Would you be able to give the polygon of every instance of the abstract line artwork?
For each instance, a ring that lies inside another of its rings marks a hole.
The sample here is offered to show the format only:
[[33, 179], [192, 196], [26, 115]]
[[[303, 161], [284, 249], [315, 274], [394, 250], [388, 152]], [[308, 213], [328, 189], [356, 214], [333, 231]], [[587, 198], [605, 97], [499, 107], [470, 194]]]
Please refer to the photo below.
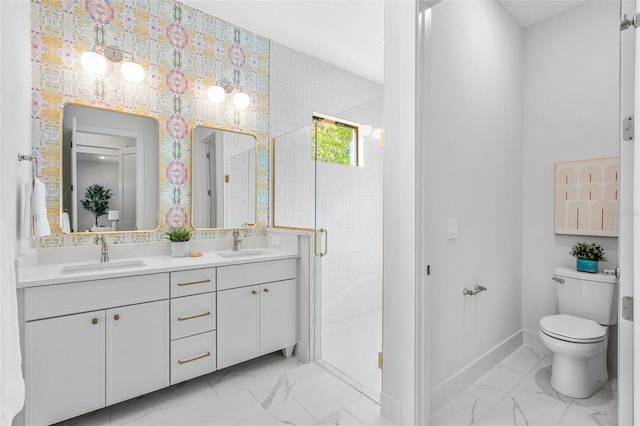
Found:
[[556, 163], [555, 174], [555, 234], [561, 234], [595, 236], [618, 237], [617, 217], [620, 186], [619, 157], [599, 159]]

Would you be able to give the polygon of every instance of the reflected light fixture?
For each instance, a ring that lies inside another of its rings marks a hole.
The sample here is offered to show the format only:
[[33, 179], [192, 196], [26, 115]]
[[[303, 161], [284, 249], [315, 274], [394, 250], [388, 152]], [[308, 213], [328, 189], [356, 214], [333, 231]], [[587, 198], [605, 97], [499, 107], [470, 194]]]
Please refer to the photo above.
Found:
[[223, 81], [217, 81], [215, 85], [208, 88], [208, 96], [211, 102], [219, 104], [225, 100], [226, 94], [236, 91], [232, 98], [232, 102], [235, 107], [239, 109], [244, 109], [248, 107], [250, 103], [250, 98], [247, 94], [243, 92], [242, 87], [238, 84], [222, 80]]
[[81, 54], [81, 63], [86, 70], [95, 74], [102, 74], [106, 71], [107, 65], [106, 59], [112, 62], [117, 63], [122, 62], [121, 68], [121, 72], [124, 78], [130, 82], [137, 83], [143, 80], [145, 75], [144, 67], [134, 61], [132, 54], [112, 47], [97, 45], [90, 51], [86, 51]]
[[361, 134], [363, 137], [367, 137], [371, 135], [373, 131], [373, 129], [371, 125], [363, 125], [361, 128]]
[[375, 139], [381, 139], [383, 133], [383, 129], [379, 128], [375, 128], [377, 129], [374, 129], [372, 134]]

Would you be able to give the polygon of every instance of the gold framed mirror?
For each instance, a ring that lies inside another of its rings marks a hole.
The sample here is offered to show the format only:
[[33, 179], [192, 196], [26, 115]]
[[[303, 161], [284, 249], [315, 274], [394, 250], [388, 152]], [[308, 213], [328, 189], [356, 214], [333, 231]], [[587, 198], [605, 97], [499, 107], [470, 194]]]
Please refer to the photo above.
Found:
[[159, 124], [156, 118], [78, 104], [68, 103], [62, 107], [61, 202], [61, 231], [67, 233], [145, 231], [155, 231], [159, 225]]
[[192, 129], [192, 226], [197, 229], [234, 228], [256, 226], [256, 189], [257, 139], [253, 134], [198, 125]]

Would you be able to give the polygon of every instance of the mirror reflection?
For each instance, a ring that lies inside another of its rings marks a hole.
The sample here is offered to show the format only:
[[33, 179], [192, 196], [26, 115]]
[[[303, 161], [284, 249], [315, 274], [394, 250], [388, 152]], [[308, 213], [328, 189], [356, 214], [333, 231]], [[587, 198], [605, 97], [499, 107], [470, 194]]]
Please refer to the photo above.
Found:
[[64, 232], [90, 232], [152, 230], [158, 227], [159, 193], [159, 126], [156, 119], [79, 105], [68, 104], [63, 107], [62, 176], [62, 208], [61, 227]]
[[256, 214], [255, 210], [256, 200], [256, 139], [253, 135], [201, 126], [195, 126], [193, 130], [192, 151], [192, 223], [195, 228], [234, 228], [254, 225]]

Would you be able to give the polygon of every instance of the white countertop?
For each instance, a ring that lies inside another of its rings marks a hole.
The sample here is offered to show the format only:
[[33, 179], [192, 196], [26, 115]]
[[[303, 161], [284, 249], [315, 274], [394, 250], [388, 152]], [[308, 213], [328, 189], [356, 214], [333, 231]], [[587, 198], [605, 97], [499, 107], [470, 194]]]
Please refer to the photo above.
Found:
[[[133, 267], [117, 267], [97, 270], [72, 272], [62, 272], [64, 267], [72, 265], [94, 265], [98, 261], [26, 266], [19, 269], [17, 288], [24, 288], [51, 285], [74, 282], [150, 274], [230, 265], [293, 258], [298, 258], [297, 253], [269, 248], [259, 248], [260, 254], [251, 254], [234, 257], [223, 257], [213, 252], [203, 252], [202, 257], [172, 257], [168, 255], [162, 255], [133, 258], [111, 259], [115, 265], [118, 261], [141, 260], [146, 265]], [[251, 252], [256, 249], [250, 249], [246, 252]]]

